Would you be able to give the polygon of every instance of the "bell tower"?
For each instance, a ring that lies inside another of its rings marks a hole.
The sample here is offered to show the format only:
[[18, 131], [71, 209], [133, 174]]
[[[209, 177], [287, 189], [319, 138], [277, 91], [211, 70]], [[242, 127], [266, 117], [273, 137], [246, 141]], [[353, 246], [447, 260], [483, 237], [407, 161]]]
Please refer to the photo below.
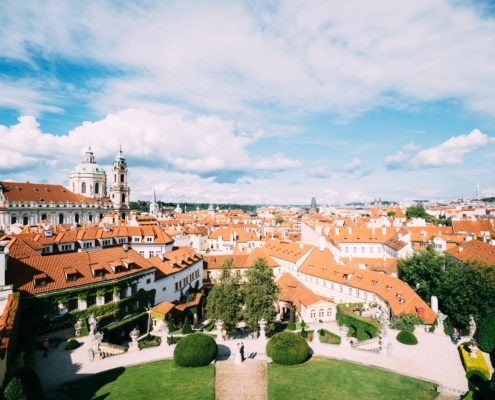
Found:
[[120, 218], [127, 220], [129, 217], [129, 209], [130, 211], [129, 201], [130, 189], [128, 185], [128, 170], [126, 161], [123, 155], [121, 147], [114, 160], [112, 168], [112, 184], [110, 188], [110, 200], [113, 206], [114, 210], [120, 214]]

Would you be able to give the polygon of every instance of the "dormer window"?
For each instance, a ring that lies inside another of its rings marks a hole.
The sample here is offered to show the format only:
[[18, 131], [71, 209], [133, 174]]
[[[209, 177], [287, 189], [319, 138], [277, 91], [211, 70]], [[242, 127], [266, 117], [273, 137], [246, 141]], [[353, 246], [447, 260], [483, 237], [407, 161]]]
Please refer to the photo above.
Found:
[[372, 286], [376, 286], [377, 282], [377, 280], [372, 280], [371, 283]]
[[386, 287], [387, 292], [388, 290], [389, 292], [392, 288], [392, 286], [388, 285]]
[[152, 236], [146, 236], [145, 240], [147, 243], [151, 243], [154, 242], [154, 237]]
[[78, 276], [78, 272], [75, 268], [71, 267], [69, 267], [64, 269], [64, 273], [66, 280], [66, 282], [73, 282], [77, 280]]
[[110, 265], [111, 269], [114, 274], [119, 273], [124, 271], [124, 267], [122, 263], [120, 262], [111, 262]]
[[133, 236], [132, 241], [134, 243], [140, 243], [141, 241], [141, 237], [139, 236]]
[[33, 276], [33, 281], [35, 288], [41, 287], [45, 287], [48, 282], [48, 277], [45, 273], [41, 273]]
[[130, 269], [131, 269], [135, 266], [134, 264], [134, 260], [133, 260], [130, 258], [123, 258], [122, 260], [122, 264], [125, 268]]
[[102, 277], [105, 275], [106, 271], [104, 267], [102, 265], [98, 264], [93, 264], [95, 265], [91, 265], [91, 270], [93, 278], [94, 277]]

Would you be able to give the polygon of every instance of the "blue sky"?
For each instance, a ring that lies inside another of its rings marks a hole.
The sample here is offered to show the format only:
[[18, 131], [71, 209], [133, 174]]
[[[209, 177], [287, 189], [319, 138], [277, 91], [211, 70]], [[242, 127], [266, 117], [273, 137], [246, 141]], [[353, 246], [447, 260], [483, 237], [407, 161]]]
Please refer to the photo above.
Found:
[[495, 196], [495, 19], [489, 1], [327, 1], [175, 1], [22, 1], [4, 1], [0, 6], [0, 180], [24, 181], [68, 184], [68, 176], [90, 145], [99, 164], [108, 170], [120, 145], [129, 163], [132, 200], [150, 200], [155, 189], [159, 200], [177, 202], [308, 204], [313, 196], [320, 205], [354, 201], [432, 199], [444, 200], [475, 196], [478, 183], [482, 196]]

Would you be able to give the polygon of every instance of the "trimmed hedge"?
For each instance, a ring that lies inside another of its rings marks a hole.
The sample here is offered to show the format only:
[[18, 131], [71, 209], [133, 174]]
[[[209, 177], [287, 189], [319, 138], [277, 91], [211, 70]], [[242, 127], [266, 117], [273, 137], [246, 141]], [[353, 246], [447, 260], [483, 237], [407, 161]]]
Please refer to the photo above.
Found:
[[266, 354], [272, 359], [274, 363], [284, 365], [290, 365], [299, 364], [307, 360], [310, 353], [310, 349], [308, 344], [304, 338], [301, 335], [286, 331], [284, 331], [274, 335], [268, 342], [266, 348]]
[[415, 345], [419, 342], [414, 334], [414, 333], [407, 331], [401, 331], [396, 335], [396, 340], [401, 343], [407, 345]]
[[71, 339], [66, 343], [65, 348], [65, 350], [72, 350], [77, 348], [82, 344], [79, 342], [75, 339]]
[[495, 312], [487, 314], [481, 321], [475, 333], [475, 338], [477, 342], [480, 349], [486, 353], [490, 353], [495, 350]]
[[358, 341], [366, 340], [375, 337], [379, 336], [380, 327], [380, 323], [371, 319], [357, 315], [348, 307], [344, 304], [338, 304], [337, 307], [337, 322], [339, 326], [345, 325], [345, 326], [349, 327], [349, 334], [352, 335], [354, 330], [355, 331]]
[[319, 339], [321, 343], [325, 343], [338, 345], [341, 344], [341, 338], [340, 336], [329, 331], [325, 329], [321, 329], [318, 331], [319, 335]]
[[466, 377], [469, 379], [476, 375], [486, 381], [490, 380], [490, 371], [481, 351], [482, 350], [476, 349], [476, 358], [470, 357], [470, 351], [468, 347], [469, 343], [465, 342], [459, 345], [458, 348], [461, 358], [461, 360], [466, 371]]
[[211, 363], [216, 358], [218, 351], [218, 347], [212, 336], [203, 333], [197, 332], [184, 337], [178, 342], [174, 350], [174, 359], [177, 365], [183, 367], [196, 367], [205, 366]]

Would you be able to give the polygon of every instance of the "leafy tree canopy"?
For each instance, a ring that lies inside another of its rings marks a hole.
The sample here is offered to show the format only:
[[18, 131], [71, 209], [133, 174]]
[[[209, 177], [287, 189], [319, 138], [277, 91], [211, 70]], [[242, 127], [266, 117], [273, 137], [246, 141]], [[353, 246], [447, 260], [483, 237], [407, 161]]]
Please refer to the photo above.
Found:
[[268, 265], [266, 259], [262, 258], [257, 258], [247, 273], [247, 281], [244, 287], [244, 297], [245, 301], [244, 318], [247, 326], [251, 329], [258, 329], [259, 326], [258, 321], [264, 318], [267, 322], [267, 329], [271, 331], [274, 327], [276, 312], [275, 305], [280, 289], [274, 281], [273, 271]]
[[206, 304], [206, 312], [209, 318], [213, 320], [223, 320], [226, 331], [231, 331], [235, 329], [238, 323], [241, 319], [241, 314], [242, 294], [240, 288], [240, 278], [237, 274], [233, 272], [233, 262], [232, 258], [228, 258], [221, 264], [221, 274], [219, 280], [212, 289], [208, 296]]
[[399, 277], [409, 284], [425, 301], [429, 303], [432, 295], [438, 296], [439, 307], [442, 312], [448, 315], [450, 322], [455, 326], [463, 329], [468, 327], [471, 314], [479, 322], [488, 312], [495, 311], [495, 270], [493, 266], [489, 266], [484, 263], [475, 261], [469, 261], [464, 264], [454, 261], [447, 257], [437, 254], [433, 249], [417, 253], [407, 259], [398, 261]]

